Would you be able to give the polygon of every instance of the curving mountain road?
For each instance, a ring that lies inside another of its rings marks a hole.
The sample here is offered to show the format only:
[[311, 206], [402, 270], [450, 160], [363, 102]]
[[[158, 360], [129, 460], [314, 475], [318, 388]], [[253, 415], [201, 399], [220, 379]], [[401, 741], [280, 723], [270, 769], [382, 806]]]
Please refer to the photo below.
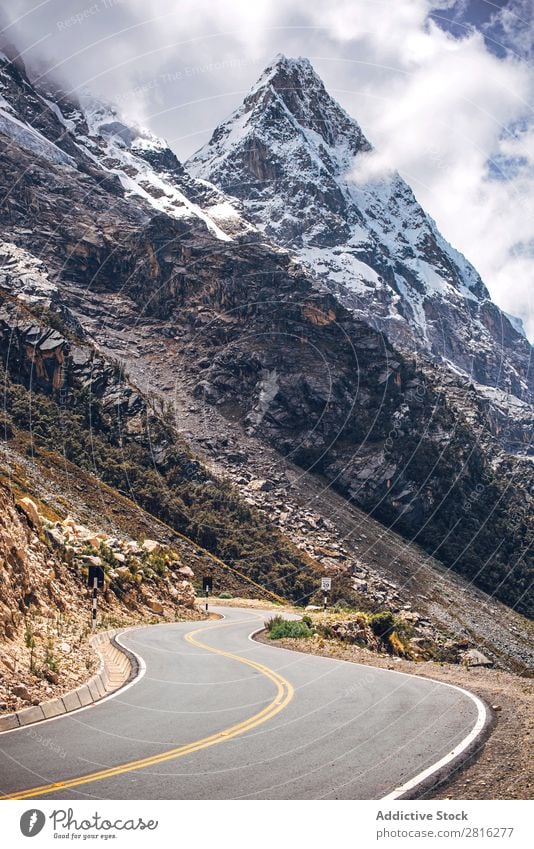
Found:
[[374, 799], [386, 797], [462, 745], [467, 736], [475, 737], [484, 719], [484, 707], [466, 692], [437, 682], [380, 669], [280, 649], [250, 640], [248, 635], [262, 626], [266, 611], [224, 607], [222, 622], [164, 624], [130, 630], [121, 636], [122, 643], [142, 658], [146, 667], [135, 683], [88, 709], [0, 735], [0, 794], [11, 798], [102, 799], [231, 799], [314, 799], [325, 798]]

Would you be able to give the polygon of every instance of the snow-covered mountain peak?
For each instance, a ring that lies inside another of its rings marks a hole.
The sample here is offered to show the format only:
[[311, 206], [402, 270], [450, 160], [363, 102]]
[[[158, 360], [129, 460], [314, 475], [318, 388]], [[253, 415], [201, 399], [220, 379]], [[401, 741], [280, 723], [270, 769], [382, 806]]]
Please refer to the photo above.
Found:
[[329, 94], [309, 61], [303, 58], [292, 59], [279, 54], [262, 74], [241, 105], [228, 120], [216, 129], [209, 144], [195, 155], [193, 162], [205, 162], [211, 171], [217, 171], [217, 156], [225, 156], [230, 148], [250, 154], [251, 177], [265, 179], [262, 160], [263, 138], [273, 142], [272, 151], [273, 156], [284, 147], [291, 146], [299, 168], [304, 168], [314, 178], [320, 173], [339, 175], [352, 167], [354, 156], [361, 151], [370, 151], [371, 147], [358, 124], [336, 102]]
[[235, 112], [215, 130], [210, 141], [185, 164], [190, 173], [239, 198], [250, 220], [269, 238], [293, 252], [325, 282], [348, 307], [406, 351], [423, 351], [473, 378], [478, 383], [490, 383], [523, 399], [532, 391], [531, 348], [514, 323], [492, 303], [480, 276], [467, 259], [447, 242], [400, 175], [394, 172], [372, 183], [355, 179], [355, 165], [372, 149], [358, 123], [330, 96], [309, 61], [278, 56], [266, 69]]
[[301, 57], [294, 59], [279, 55], [276, 59], [265, 71], [244, 102], [244, 107], [249, 108], [252, 104], [257, 105], [261, 99], [267, 100], [272, 92], [287, 112], [287, 117], [291, 116], [299, 127], [317, 134], [316, 142], [322, 142], [329, 146], [346, 148], [348, 153], [355, 155], [362, 150], [369, 151], [371, 147], [356, 121], [350, 117], [328, 93], [321, 79], [308, 59]]
[[75, 95], [66, 92], [53, 80], [42, 78], [37, 87], [32, 86], [24, 73], [7, 56], [0, 60], [0, 132], [15, 144], [52, 163], [79, 169], [98, 177], [115, 193], [142, 200], [146, 207], [181, 220], [200, 220], [220, 241], [232, 241], [234, 233], [246, 231], [247, 226], [215, 187], [191, 179], [165, 140], [124, 117], [116, 106], [95, 98], [85, 91]]

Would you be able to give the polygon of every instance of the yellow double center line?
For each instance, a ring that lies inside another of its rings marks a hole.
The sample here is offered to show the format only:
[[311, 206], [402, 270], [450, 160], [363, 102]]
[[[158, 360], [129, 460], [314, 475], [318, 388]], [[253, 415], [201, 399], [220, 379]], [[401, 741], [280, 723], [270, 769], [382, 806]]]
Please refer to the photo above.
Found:
[[[196, 635], [222, 626], [218, 625], [196, 630], [185, 635], [186, 641], [200, 648], [246, 665], [256, 670], [273, 682], [276, 687], [276, 694], [272, 701], [258, 713], [234, 725], [191, 743], [151, 756], [73, 778], [20, 791], [0, 797], [0, 799], [15, 799], [20, 800], [32, 798], [115, 777], [130, 772], [153, 766], [190, 754], [226, 741], [250, 730], [271, 719], [286, 707], [293, 697], [294, 693], [293, 687], [288, 681], [265, 665], [259, 663], [205, 644], [196, 639]], [[229, 625], [234, 623], [224, 623]]]

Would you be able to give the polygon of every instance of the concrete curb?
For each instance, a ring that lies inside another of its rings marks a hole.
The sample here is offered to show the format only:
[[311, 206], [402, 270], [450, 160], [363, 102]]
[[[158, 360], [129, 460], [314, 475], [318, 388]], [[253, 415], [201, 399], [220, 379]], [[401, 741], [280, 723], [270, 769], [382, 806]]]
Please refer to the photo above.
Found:
[[97, 633], [89, 642], [100, 656], [99, 669], [88, 681], [60, 697], [49, 700], [38, 705], [25, 708], [13, 713], [0, 717], [0, 733], [29, 725], [86, 707], [111, 694], [131, 681], [138, 673], [138, 661], [134, 654], [116, 642], [116, 637], [123, 629]]

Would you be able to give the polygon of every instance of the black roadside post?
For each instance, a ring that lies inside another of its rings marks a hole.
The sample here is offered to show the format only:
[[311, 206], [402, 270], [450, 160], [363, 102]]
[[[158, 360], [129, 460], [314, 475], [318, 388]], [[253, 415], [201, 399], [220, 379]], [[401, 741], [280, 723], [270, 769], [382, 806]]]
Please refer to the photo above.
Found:
[[209, 594], [212, 590], [212, 584], [213, 582], [211, 574], [203, 577], [203, 589], [205, 593], [205, 597], [206, 599], [205, 604], [205, 608], [206, 614], [208, 611], [208, 602]]
[[101, 566], [93, 565], [89, 565], [88, 582], [88, 586], [92, 588], [92, 631], [96, 631], [97, 605], [97, 590], [102, 588], [104, 585], [104, 571]]
[[321, 580], [321, 587], [324, 594], [324, 612], [326, 612], [328, 599], [328, 594], [331, 589], [331, 578], [327, 577], [323, 577]]
[[92, 631], [94, 632], [96, 629], [97, 605], [97, 598], [98, 578], [94, 576], [93, 583], [92, 606]]

